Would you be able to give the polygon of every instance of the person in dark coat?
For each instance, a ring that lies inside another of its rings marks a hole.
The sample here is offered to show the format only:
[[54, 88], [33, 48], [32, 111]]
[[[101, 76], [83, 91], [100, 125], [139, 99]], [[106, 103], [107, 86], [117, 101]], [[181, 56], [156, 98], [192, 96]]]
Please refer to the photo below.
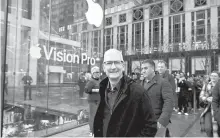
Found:
[[180, 90], [178, 102], [179, 110], [178, 114], [181, 114], [183, 108], [183, 111], [186, 116], [187, 114], [188, 116], [188, 109], [187, 111], [188, 106], [188, 102], [190, 97], [189, 89], [190, 90], [192, 86], [191, 86], [190, 82], [187, 81], [184, 75], [184, 73], [180, 73], [180, 77], [178, 83], [178, 87], [180, 87]]
[[139, 136], [148, 137], [154, 137], [157, 131], [157, 125], [156, 120], [149, 97], [143, 87], [135, 82], [135, 81], [129, 78], [123, 74], [124, 68], [125, 70], [122, 54], [121, 52], [115, 49], [111, 49], [106, 51], [104, 55], [103, 69], [106, 73], [107, 77], [100, 83], [100, 87], [99, 91], [101, 99], [94, 121], [94, 136], [97, 137], [141, 137]]
[[211, 104], [213, 106], [211, 106], [213, 110], [212, 126], [213, 128], [213, 136], [216, 137], [220, 137], [220, 80], [218, 80], [218, 81], [215, 85], [212, 90], [212, 98], [213, 96]]
[[32, 100], [31, 96], [32, 98], [32, 86], [31, 85], [33, 81], [31, 75], [30, 77], [29, 72], [26, 72], [22, 79], [22, 80], [24, 84], [24, 100], [26, 100], [27, 91], [29, 91], [29, 100]]
[[178, 103], [176, 91], [176, 86], [174, 76], [170, 74], [168, 69], [167, 68], [167, 63], [165, 61], [161, 60], [160, 60], [157, 65], [157, 70], [161, 77], [165, 79], [169, 82], [172, 87], [174, 99], [173, 103], [174, 107], [174, 110], [177, 110], [178, 106]]
[[98, 92], [99, 92], [100, 75], [100, 74], [99, 70], [100, 71], [99, 67], [95, 66], [91, 69], [92, 78], [91, 76], [91, 78], [87, 83], [85, 87], [85, 93], [89, 94], [88, 95], [89, 111], [90, 116], [89, 119], [90, 132], [90, 136], [94, 135], [93, 134], [93, 124], [94, 118], [98, 105], [100, 101], [100, 96]]
[[203, 107], [205, 108], [203, 112], [202, 112], [200, 116], [200, 120], [201, 132], [206, 132], [208, 138], [209, 137], [213, 137], [217, 131], [212, 128], [214, 128], [213, 126], [215, 123], [213, 119], [213, 110], [211, 106], [212, 100], [213, 99], [212, 92], [214, 87], [218, 81], [219, 79], [219, 75], [217, 71], [213, 71], [210, 75], [211, 82], [205, 83], [200, 94], [200, 100], [202, 104], [203, 102]]
[[153, 106], [154, 112], [156, 116], [157, 120], [157, 124], [158, 128], [166, 128], [166, 129], [164, 129], [166, 133], [165, 133], [160, 136], [169, 136], [169, 130], [167, 129], [168, 123], [169, 124], [172, 113], [173, 107], [173, 99], [174, 99], [173, 95], [173, 91], [171, 86], [169, 82], [161, 77], [159, 74], [155, 74], [155, 64], [153, 60], [149, 59], [144, 61], [143, 62], [141, 66], [142, 68], [141, 74], [142, 73], [144, 77], [144, 79], [142, 82], [142, 84], [147, 92], [151, 100], [151, 102]]
[[83, 95], [84, 95], [84, 91], [86, 83], [86, 79], [84, 73], [81, 73], [79, 76], [78, 84], [79, 88], [79, 98], [84, 98]]

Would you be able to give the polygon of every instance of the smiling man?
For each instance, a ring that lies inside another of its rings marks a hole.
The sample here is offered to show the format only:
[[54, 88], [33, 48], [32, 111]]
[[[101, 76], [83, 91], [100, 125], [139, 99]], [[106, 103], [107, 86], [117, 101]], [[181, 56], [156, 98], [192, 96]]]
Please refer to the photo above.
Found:
[[100, 88], [99, 91], [101, 99], [94, 121], [94, 137], [136, 137], [140, 136], [149, 137], [154, 137], [156, 133], [157, 129], [157, 125], [149, 97], [147, 95], [143, 87], [138, 84], [133, 80], [129, 78], [123, 73], [125, 68], [124, 65], [124, 61], [121, 52], [115, 49], [111, 49], [106, 51], [104, 55], [103, 69], [107, 76], [100, 84]]

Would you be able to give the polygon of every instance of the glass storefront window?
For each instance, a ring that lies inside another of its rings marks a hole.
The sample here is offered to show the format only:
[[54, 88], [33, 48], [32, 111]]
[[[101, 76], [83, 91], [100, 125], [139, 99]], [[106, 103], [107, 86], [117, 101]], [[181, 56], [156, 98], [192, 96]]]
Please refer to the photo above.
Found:
[[[3, 137], [33, 137], [48, 136], [58, 132], [67, 130], [88, 122], [88, 107], [87, 96], [82, 88], [84, 87], [88, 79], [88, 75], [92, 65], [96, 64], [92, 52], [96, 52], [96, 56], [100, 57], [101, 41], [101, 31], [97, 31], [99, 35], [94, 35], [95, 30], [90, 31], [93, 25], [88, 24], [87, 20], [84, 15], [88, 8], [85, 0], [79, 0], [75, 1], [45, 0], [36, 1], [30, 0], [8, 0], [9, 10], [8, 17], [7, 44], [6, 62], [7, 66], [6, 77], [7, 85], [4, 87], [8, 89], [4, 93], [3, 126]], [[4, 19], [1, 15], [1, 46], [4, 46]], [[1, 1], [1, 14], [3, 15], [5, 0]], [[80, 4], [80, 8], [76, 11], [73, 7]], [[80, 16], [76, 15], [80, 12]]]

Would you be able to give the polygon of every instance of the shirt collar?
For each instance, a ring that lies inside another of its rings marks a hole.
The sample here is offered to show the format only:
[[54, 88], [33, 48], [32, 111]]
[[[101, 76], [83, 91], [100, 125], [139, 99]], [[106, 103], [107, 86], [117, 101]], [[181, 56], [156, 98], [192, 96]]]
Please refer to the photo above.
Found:
[[[113, 91], [119, 91], [121, 84], [121, 80], [120, 80], [117, 85], [113, 88]], [[108, 82], [107, 89], [107, 90], [112, 91], [111, 87], [110, 82]]]

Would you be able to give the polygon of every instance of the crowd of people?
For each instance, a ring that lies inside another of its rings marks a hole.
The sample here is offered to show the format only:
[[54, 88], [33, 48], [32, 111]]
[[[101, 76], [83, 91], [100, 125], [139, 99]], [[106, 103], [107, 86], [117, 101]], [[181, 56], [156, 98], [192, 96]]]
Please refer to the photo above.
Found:
[[105, 73], [105, 77], [100, 77], [100, 67], [94, 66], [91, 70], [91, 78], [84, 85], [85, 87], [78, 93], [81, 98], [84, 92], [88, 94], [88, 100], [90, 111], [90, 116], [89, 123], [91, 136], [100, 137], [135, 137], [139, 136], [152, 137], [156, 136], [161, 137], [169, 137], [173, 134], [169, 131], [169, 127], [172, 127], [171, 118], [173, 110], [177, 112], [180, 115], [189, 115], [193, 108], [199, 110], [203, 110], [200, 118], [201, 132], [206, 132], [208, 137], [218, 136], [220, 134], [218, 127], [220, 123], [220, 113], [219, 108], [220, 102], [220, 88], [219, 75], [217, 71], [214, 71], [209, 75], [204, 76], [200, 75], [195, 75], [189, 76], [181, 72], [176, 72], [173, 74], [169, 73], [166, 62], [161, 60], [156, 65], [152, 59], [144, 60], [141, 65], [141, 72], [138, 74], [133, 72], [130, 76], [125, 74], [125, 67], [123, 57], [120, 51], [115, 49], [111, 49], [105, 52], [103, 62], [103, 69]]

